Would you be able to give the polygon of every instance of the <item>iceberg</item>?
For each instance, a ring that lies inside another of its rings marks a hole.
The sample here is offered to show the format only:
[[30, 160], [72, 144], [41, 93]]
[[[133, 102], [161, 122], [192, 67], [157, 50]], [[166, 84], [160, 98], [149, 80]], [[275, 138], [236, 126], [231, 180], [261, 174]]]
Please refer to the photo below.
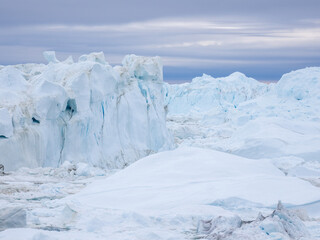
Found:
[[198, 112], [202, 113], [210, 111], [214, 108], [224, 111], [231, 107], [232, 108], [236, 108], [241, 103], [257, 97], [269, 91], [268, 85], [259, 82], [252, 78], [246, 77], [243, 73], [236, 72], [224, 78], [214, 78], [205, 74], [201, 77], [196, 77], [190, 83], [178, 84], [174, 84], [172, 85], [166, 84], [166, 95], [165, 97], [168, 108], [169, 114], [188, 114], [194, 112]]
[[204, 147], [231, 153], [253, 159], [271, 158], [275, 160], [288, 159], [293, 162], [297, 158], [303, 160], [298, 164], [320, 174], [320, 165], [318, 161], [320, 157], [320, 130], [319, 126], [320, 116], [320, 67], [312, 67], [286, 73], [277, 83], [268, 84], [259, 82], [240, 73], [234, 73], [224, 78], [216, 78], [206, 75], [193, 79], [190, 83], [166, 85], [165, 102], [168, 113], [168, 127], [174, 136], [176, 144], [186, 146]]
[[166, 127], [166, 113], [164, 107], [162, 63], [159, 57], [143, 57], [132, 55], [126, 56], [123, 61], [123, 65], [113, 67], [107, 63], [103, 53], [93, 53], [81, 56], [78, 62], [74, 62], [70, 57], [64, 61], [57, 61], [54, 51], [43, 52], [48, 64], [26, 64], [11, 66], [5, 66], [0, 69], [0, 133], [1, 137], [0, 141], [1, 163], [9, 170], [13, 170], [23, 167], [58, 167], [66, 161], [73, 163], [82, 162], [94, 167], [111, 168], [121, 168], [151, 153], [172, 148], [173, 144], [172, 138]]

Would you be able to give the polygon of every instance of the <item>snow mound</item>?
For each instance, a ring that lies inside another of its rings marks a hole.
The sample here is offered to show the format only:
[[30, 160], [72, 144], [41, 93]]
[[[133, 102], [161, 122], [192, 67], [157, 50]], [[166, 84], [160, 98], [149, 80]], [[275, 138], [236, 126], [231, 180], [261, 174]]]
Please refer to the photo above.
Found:
[[320, 193], [317, 188], [305, 181], [292, 177], [287, 177], [269, 161], [248, 159], [229, 154], [207, 149], [193, 148], [179, 148], [175, 150], [155, 154], [142, 159], [131, 165], [127, 168], [103, 180], [97, 181], [79, 193], [75, 195], [73, 199], [88, 207], [154, 212], [179, 209], [190, 206], [210, 205], [217, 200], [234, 197], [243, 199], [266, 206], [271, 206], [280, 199], [285, 203], [294, 205], [312, 202], [320, 199]]
[[149, 58], [132, 55], [125, 57], [123, 66], [112, 67], [106, 62], [103, 52], [81, 56], [75, 64], [70, 56], [67, 60], [59, 62], [56, 58], [54, 52], [47, 51], [44, 56], [50, 64], [28, 64], [12, 66], [6, 66], [0, 69], [0, 97], [1, 101], [0, 106], [0, 135], [4, 137], [0, 139], [1, 162], [9, 171], [22, 167], [57, 167], [66, 161], [74, 163], [83, 162], [95, 167], [112, 168], [121, 168], [151, 153], [171, 148], [173, 144], [166, 125], [162, 84], [162, 62], [157, 56]]

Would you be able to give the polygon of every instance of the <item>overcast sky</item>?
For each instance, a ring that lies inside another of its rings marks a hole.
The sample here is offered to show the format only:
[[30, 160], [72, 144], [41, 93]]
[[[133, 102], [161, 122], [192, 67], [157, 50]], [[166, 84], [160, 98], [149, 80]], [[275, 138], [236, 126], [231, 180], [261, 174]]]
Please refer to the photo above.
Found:
[[194, 77], [207, 73], [215, 77], [226, 76], [237, 70], [259, 80], [278, 80], [282, 74], [292, 70], [309, 66], [320, 66], [320, 0], [170, 0], [89, 0], [0, 0], [0, 64], [4, 65], [31, 62], [45, 62], [41, 53], [46, 50], [54, 50], [61, 61], [71, 54], [76, 60], [80, 55], [95, 51], [103, 51], [108, 62], [113, 65], [120, 64], [124, 55], [133, 53], [139, 55], [153, 56], [157, 55], [163, 57], [165, 81], [189, 81]]

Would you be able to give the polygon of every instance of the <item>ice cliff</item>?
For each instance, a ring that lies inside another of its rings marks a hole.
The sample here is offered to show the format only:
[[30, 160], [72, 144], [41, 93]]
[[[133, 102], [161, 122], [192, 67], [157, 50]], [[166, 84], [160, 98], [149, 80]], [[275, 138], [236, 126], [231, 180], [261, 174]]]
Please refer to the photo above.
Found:
[[157, 57], [150, 58], [129, 55], [124, 58], [122, 66], [111, 67], [105, 60], [103, 53], [93, 53], [81, 56], [77, 63], [70, 57], [61, 63], [57, 60], [54, 52], [45, 52], [44, 56], [49, 64], [27, 64], [11, 66], [0, 66], [0, 163], [6, 166], [6, 170], [13, 170], [23, 166], [31, 167], [46, 166], [57, 167], [67, 160], [74, 163], [85, 162], [95, 166], [113, 168], [122, 167], [153, 152], [171, 148], [172, 144], [171, 137], [167, 130], [163, 96], [163, 77], [161, 60]]

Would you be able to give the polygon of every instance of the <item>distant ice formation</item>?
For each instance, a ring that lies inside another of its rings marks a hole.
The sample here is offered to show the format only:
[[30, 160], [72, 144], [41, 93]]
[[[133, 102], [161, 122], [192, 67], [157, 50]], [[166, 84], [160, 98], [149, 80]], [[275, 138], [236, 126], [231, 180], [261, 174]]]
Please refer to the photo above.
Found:
[[232, 153], [245, 157], [258, 159], [265, 158], [273, 158], [275, 163], [288, 174], [300, 176], [319, 175], [320, 171], [320, 73], [320, 67], [311, 67], [287, 73], [277, 83], [263, 84], [240, 73], [236, 73], [224, 78], [216, 78], [206, 75], [193, 79], [191, 83], [177, 84], [172, 85], [166, 84], [165, 102], [168, 110], [168, 126], [178, 145], [204, 147]]
[[194, 78], [191, 83], [177, 84], [172, 85], [166, 84], [166, 102], [170, 114], [188, 114], [200, 112], [200, 113], [207, 112], [214, 109], [221, 110], [226, 110], [230, 108], [237, 108], [240, 103], [253, 99], [267, 92], [269, 89], [268, 85], [259, 82], [252, 78], [248, 78], [243, 73], [236, 72], [225, 78], [214, 78], [205, 74], [201, 77]]

